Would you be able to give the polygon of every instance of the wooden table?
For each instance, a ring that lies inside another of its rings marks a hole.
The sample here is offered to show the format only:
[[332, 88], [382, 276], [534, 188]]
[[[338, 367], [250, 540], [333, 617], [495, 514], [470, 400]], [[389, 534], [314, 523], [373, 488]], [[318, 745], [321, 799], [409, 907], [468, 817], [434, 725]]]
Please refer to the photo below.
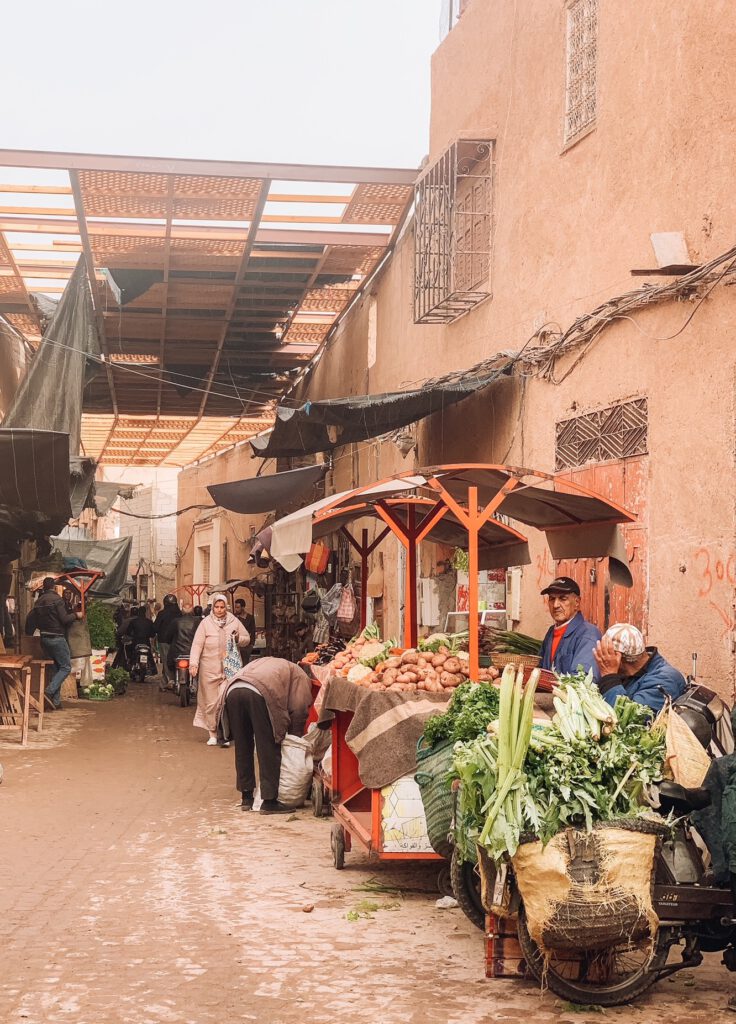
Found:
[[[21, 746], [27, 746], [29, 718], [32, 701], [31, 693], [32, 661], [30, 655], [16, 655], [2, 654], [0, 658], [0, 729], [16, 729], [19, 718], [21, 726]], [[17, 712], [11, 696], [16, 695], [20, 702], [21, 710]], [[43, 721], [40, 715], [39, 722]]]

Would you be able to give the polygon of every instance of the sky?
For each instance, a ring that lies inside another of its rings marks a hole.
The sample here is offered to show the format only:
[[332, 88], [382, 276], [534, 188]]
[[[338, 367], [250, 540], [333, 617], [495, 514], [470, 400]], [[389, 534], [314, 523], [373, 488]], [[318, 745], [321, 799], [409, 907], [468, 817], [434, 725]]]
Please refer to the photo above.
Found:
[[0, 34], [6, 42], [0, 62], [0, 144], [1, 148], [303, 163], [417, 167], [428, 149], [430, 55], [439, 43], [440, 0], [128, 0], [111, 4], [90, 0], [37, 0], [29, 4], [0, 4]]

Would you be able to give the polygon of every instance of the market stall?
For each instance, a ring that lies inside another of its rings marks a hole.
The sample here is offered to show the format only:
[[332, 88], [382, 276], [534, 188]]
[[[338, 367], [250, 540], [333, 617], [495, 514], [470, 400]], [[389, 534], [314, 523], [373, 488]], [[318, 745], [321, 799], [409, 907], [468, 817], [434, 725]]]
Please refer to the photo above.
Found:
[[[329, 497], [276, 522], [272, 527], [271, 554], [277, 559], [306, 554], [313, 540], [337, 531], [349, 531], [358, 520], [377, 519], [386, 525], [369, 544], [367, 528], [362, 527], [360, 540], [349, 534], [365, 569], [370, 552], [392, 532], [407, 551], [404, 621], [404, 647], [413, 651], [417, 645], [417, 547], [422, 541], [433, 539], [467, 548], [469, 556], [469, 608], [478, 609], [478, 573], [481, 569], [530, 563], [527, 539], [506, 521], [506, 517], [544, 532], [554, 558], [608, 556], [612, 580], [631, 585], [624, 545], [616, 524], [634, 521], [632, 513], [578, 486], [543, 473], [503, 466], [473, 464], [444, 466], [405, 474]], [[374, 855], [436, 857], [424, 830], [425, 849], [408, 851], [388, 850], [382, 838], [382, 826], [392, 794], [364, 779], [355, 741], [369, 727], [353, 723], [359, 706], [362, 720], [372, 718], [372, 734], [378, 733], [388, 690], [392, 709], [404, 705], [406, 720], [416, 717], [406, 705], [421, 703], [447, 704], [452, 689], [414, 681], [374, 687], [377, 697], [347, 697], [342, 686], [335, 690], [329, 669], [322, 676], [321, 706], [333, 716], [332, 804], [338, 822], [333, 830], [332, 843], [336, 867], [341, 865], [353, 839]], [[479, 632], [471, 617], [465, 675], [452, 672], [455, 687], [464, 679], [481, 680]], [[415, 743], [422, 731], [403, 742], [407, 759], [416, 767]], [[361, 591], [362, 622], [365, 618], [366, 594]]]

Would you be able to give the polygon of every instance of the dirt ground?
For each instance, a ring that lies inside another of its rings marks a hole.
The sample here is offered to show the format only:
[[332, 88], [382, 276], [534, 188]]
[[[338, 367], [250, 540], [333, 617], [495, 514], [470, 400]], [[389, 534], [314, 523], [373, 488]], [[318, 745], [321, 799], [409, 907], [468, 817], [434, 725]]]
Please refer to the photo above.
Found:
[[[289, 819], [241, 812], [234, 787], [233, 751], [205, 747], [204, 734], [191, 728], [192, 715], [149, 683], [108, 704], [75, 704], [47, 717], [47, 730], [24, 750], [7, 737], [0, 744], [5, 776], [0, 791], [2, 885], [0, 889], [0, 1022], [38, 1024], [204, 1024], [227, 1021], [394, 1024], [480, 1024], [491, 1021], [594, 1022], [604, 1019], [596, 1008], [573, 1009], [529, 982], [484, 979], [484, 939], [459, 910], [436, 909], [435, 870], [377, 865], [358, 852], [349, 853], [344, 872], [334, 870], [329, 847], [330, 819], [315, 819], [308, 807]], [[661, 983], [635, 1005], [605, 1012], [608, 1019], [650, 1024], [690, 1024], [735, 1019], [724, 1007], [736, 985], [714, 955], [698, 970]], [[375, 877], [401, 892], [374, 896], [358, 888]], [[365, 910], [365, 899], [381, 906], [369, 916], [349, 921], [349, 912]]]

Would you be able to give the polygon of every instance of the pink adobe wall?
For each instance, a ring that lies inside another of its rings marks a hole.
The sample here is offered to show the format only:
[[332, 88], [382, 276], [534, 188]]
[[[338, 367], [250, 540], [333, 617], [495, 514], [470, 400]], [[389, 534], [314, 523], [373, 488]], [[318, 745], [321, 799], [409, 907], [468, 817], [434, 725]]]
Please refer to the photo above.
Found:
[[[496, 138], [495, 225], [491, 299], [449, 327], [416, 326], [412, 321], [413, 238], [409, 229], [373, 290], [378, 306], [377, 364], [366, 368], [368, 295], [351, 315], [304, 390], [313, 398], [389, 390], [473, 363], [500, 350], [519, 348], [542, 322], [552, 320], [563, 328], [606, 298], [642, 285], [629, 270], [655, 265], [649, 235], [655, 231], [683, 230], [694, 262], [709, 260], [729, 248], [736, 238], [731, 172], [736, 154], [733, 51], [736, 40], [736, 18], [729, 4], [675, 5], [653, 1], [639, 6], [600, 3], [597, 128], [563, 153], [565, 30], [564, 5], [535, 0], [518, 6], [512, 33], [514, 3], [473, 1], [433, 58], [432, 160], [457, 136]], [[563, 385], [529, 380], [522, 409], [520, 381], [508, 381], [420, 425], [417, 464], [476, 459], [501, 460], [552, 471], [556, 421], [643, 394], [649, 400], [649, 634], [668, 656], [686, 670], [693, 649], [709, 682], [726, 693], [733, 688], [734, 586], [736, 579], [733, 470], [734, 362], [732, 339], [735, 295], [722, 285], [701, 305], [690, 326], [677, 335], [694, 306], [687, 302], [652, 307], [608, 329]], [[528, 568], [523, 581], [524, 628], [541, 632], [547, 620], [537, 596], [536, 574]], [[392, 445], [381, 446], [378, 471], [361, 482], [406, 466]], [[353, 458], [336, 467], [336, 486], [349, 485], [344, 468]], [[396, 561], [387, 552], [387, 582]], [[533, 558], [542, 550], [533, 537]]]
[[[736, 160], [736, 15], [730, 2], [674, 4], [658, 0], [622, 5], [599, 0], [598, 117], [595, 130], [564, 153], [562, 142], [565, 82], [565, 5], [563, 0], [472, 0], [432, 60], [431, 160], [458, 136], [496, 139], [491, 299], [446, 328], [413, 324], [413, 239], [410, 225], [387, 266], [345, 322], [299, 394], [315, 399], [394, 390], [431, 376], [463, 368], [503, 350], [518, 350], [542, 323], [550, 320], [562, 329], [607, 298], [663, 278], [631, 278], [630, 269], [654, 266], [650, 232], [683, 231], [694, 262], [709, 261], [736, 243], [736, 221], [732, 175]], [[371, 442], [335, 452], [332, 490], [369, 482], [401, 469], [447, 461], [501, 461], [553, 471], [556, 422], [641, 395], [649, 401], [649, 455], [646, 466], [650, 640], [685, 671], [697, 649], [704, 679], [725, 694], [733, 692], [736, 589], [734, 414], [736, 292], [722, 283], [703, 302], [686, 327], [693, 301], [652, 306], [606, 329], [565, 382], [507, 380], [419, 425], [417, 454], [402, 458], [392, 443]], [[530, 533], [533, 563], [523, 571], [523, 629], [540, 633], [548, 622], [538, 595], [536, 560], [544, 551], [537, 537]], [[383, 546], [388, 630], [398, 630], [397, 543], [391, 538]], [[377, 359], [368, 367], [368, 308], [372, 297], [377, 304]], [[243, 475], [234, 455], [226, 471]], [[575, 355], [557, 366], [561, 377]], [[223, 471], [219, 458], [207, 472]]]

